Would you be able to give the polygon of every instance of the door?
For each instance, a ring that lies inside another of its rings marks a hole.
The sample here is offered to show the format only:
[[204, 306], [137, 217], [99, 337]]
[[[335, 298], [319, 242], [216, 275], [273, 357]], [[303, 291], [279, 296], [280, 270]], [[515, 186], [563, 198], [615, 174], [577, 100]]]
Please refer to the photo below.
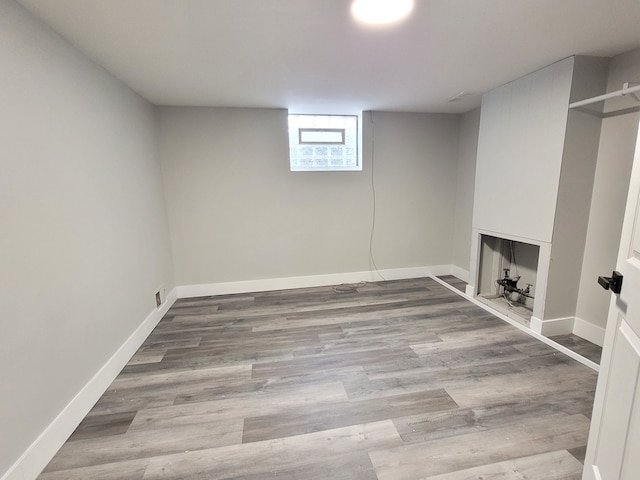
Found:
[[639, 129], [619, 252], [616, 268], [623, 276], [621, 294], [612, 295], [603, 350], [603, 355], [595, 398], [593, 415], [582, 480], [636, 480], [640, 478], [640, 195], [640, 133]]

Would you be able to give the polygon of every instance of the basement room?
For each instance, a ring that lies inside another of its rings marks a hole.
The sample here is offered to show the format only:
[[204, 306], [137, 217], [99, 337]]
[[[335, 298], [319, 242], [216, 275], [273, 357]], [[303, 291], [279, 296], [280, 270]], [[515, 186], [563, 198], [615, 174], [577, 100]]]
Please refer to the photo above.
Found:
[[637, 480], [640, 469], [640, 4], [637, 0], [475, 0], [0, 0], [0, 126], [3, 133], [0, 182], [0, 302], [3, 311], [0, 341], [0, 480], [295, 480]]

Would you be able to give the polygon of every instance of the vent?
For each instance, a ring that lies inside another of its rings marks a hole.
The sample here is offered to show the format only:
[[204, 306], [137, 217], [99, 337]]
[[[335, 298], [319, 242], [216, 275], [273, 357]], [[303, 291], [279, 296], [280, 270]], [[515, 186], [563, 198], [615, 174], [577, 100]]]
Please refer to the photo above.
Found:
[[448, 101], [450, 103], [457, 102], [467, 98], [476, 96], [478, 94], [474, 92], [467, 92], [463, 90], [459, 93], [449, 98]]

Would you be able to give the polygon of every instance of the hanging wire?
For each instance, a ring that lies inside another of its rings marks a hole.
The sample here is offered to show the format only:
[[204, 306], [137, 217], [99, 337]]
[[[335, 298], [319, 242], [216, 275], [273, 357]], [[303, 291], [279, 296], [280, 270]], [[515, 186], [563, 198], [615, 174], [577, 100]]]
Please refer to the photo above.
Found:
[[373, 242], [375, 230], [376, 218], [376, 194], [374, 173], [375, 161], [375, 148], [373, 111], [369, 111], [369, 116], [371, 128], [371, 180], [372, 202], [372, 217], [369, 242], [369, 255], [370, 265], [382, 280], [386, 280], [379, 270], [376, 264], [373, 252]]
[[511, 258], [513, 263], [513, 267], [515, 271], [515, 275], [518, 276], [519, 276], [517, 263], [516, 261], [514, 245], [513, 246], [514, 242], [512, 241], [510, 241], [510, 246]]
[[357, 289], [365, 286], [368, 283], [363, 281], [356, 283], [348, 283], [337, 285], [332, 287], [332, 290], [336, 293], [358, 293]]
[[[372, 214], [369, 241], [369, 258], [370, 266], [383, 281], [387, 281], [385, 278], [380, 272], [376, 264], [373, 251], [373, 242], [375, 233], [376, 219], [376, 195], [374, 171], [375, 171], [375, 151], [374, 128], [373, 112], [369, 110], [369, 119], [371, 127], [371, 181], [372, 203]], [[356, 283], [347, 283], [334, 286], [331, 289], [336, 293], [358, 293], [357, 289], [365, 286], [367, 282], [363, 282]]]

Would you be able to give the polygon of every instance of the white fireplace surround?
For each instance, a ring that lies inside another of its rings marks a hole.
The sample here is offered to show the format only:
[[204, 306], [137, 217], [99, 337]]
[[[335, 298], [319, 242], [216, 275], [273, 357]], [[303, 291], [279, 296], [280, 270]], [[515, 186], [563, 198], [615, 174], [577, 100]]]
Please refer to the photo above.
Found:
[[[466, 294], [471, 297], [476, 297], [478, 293], [478, 289], [480, 274], [480, 260], [482, 240], [483, 235], [505, 240], [514, 241], [531, 245], [535, 245], [539, 247], [538, 265], [535, 283], [535, 298], [530, 328], [537, 333], [546, 334], [543, 320], [545, 300], [548, 279], [549, 265], [551, 258], [551, 244], [532, 239], [501, 233], [477, 229], [473, 229], [472, 236], [469, 282], [466, 288]], [[569, 329], [560, 333], [571, 333], [573, 328], [572, 323]]]

